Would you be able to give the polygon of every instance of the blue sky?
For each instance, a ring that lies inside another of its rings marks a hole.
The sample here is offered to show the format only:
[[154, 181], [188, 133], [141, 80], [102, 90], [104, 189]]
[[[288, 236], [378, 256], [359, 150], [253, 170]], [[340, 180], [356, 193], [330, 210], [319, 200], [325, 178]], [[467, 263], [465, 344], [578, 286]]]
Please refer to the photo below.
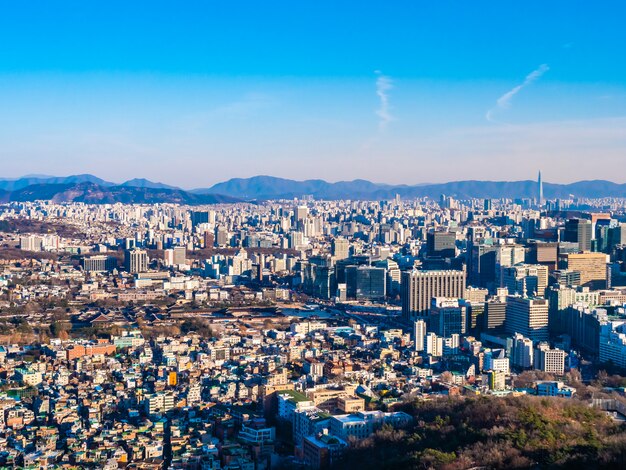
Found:
[[172, 2], [21, 1], [0, 3], [0, 157], [4, 178], [36, 173], [60, 175], [89, 172], [116, 182], [140, 176], [188, 188], [205, 186], [229, 178], [266, 174], [301, 179], [316, 177], [332, 180], [364, 178], [382, 182], [410, 184], [468, 179], [532, 179], [541, 167], [547, 181], [564, 182], [595, 177], [626, 182], [626, 4], [620, 1], [471, 1], [385, 2], [276, 1]]

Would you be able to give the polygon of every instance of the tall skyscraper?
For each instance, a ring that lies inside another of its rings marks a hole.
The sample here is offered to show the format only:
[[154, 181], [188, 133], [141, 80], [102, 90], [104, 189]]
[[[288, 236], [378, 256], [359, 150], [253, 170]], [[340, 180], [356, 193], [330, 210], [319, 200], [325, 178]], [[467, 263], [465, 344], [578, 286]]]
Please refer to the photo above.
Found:
[[457, 270], [442, 270], [426, 271], [415, 270], [404, 272], [402, 276], [401, 287], [402, 310], [403, 316], [406, 321], [414, 321], [420, 318], [426, 318], [429, 312], [432, 298], [439, 297], [462, 298], [464, 294], [466, 282], [466, 275], [465, 271]]
[[541, 171], [539, 171], [538, 174], [538, 183], [537, 181], [538, 187], [538, 205], [542, 207], [544, 203], [543, 186], [542, 178], [541, 175]]

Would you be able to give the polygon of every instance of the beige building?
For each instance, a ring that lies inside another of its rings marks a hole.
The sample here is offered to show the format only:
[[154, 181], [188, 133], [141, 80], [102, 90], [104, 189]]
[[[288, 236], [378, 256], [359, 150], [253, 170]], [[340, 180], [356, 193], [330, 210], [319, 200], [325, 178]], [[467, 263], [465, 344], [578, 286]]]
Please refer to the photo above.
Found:
[[566, 255], [567, 270], [576, 271], [580, 273], [580, 280], [581, 286], [585, 286], [594, 289], [603, 289], [607, 287], [607, 255], [603, 253], [587, 252], [581, 253], [570, 253]]
[[428, 315], [432, 298], [438, 297], [461, 298], [465, 295], [466, 279], [466, 272], [458, 270], [438, 270], [426, 271], [415, 270], [403, 273], [401, 285], [402, 311], [403, 317], [411, 323], [420, 318], [425, 319]]

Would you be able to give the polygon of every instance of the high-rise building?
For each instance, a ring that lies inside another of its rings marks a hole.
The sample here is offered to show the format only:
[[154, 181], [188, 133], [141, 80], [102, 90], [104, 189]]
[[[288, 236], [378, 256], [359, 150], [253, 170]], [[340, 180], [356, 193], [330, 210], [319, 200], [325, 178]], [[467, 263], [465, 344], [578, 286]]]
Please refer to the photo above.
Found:
[[471, 285], [493, 289], [496, 287], [496, 275], [497, 253], [498, 247], [491, 244], [478, 243], [480, 244], [469, 243], [468, 247], [469, 253], [468, 265], [469, 263], [469, 276]]
[[507, 288], [509, 293], [532, 297], [537, 296], [544, 296], [548, 283], [548, 270], [547, 266], [537, 265], [518, 265], [504, 268], [502, 279], [502, 286]]
[[581, 282], [581, 277], [580, 272], [566, 269], [556, 270], [551, 273], [551, 277], [555, 283], [565, 286], [580, 286]]
[[534, 241], [530, 243], [530, 249], [528, 255], [528, 262], [532, 264], [539, 264], [547, 266], [550, 271], [556, 269], [558, 261], [558, 243], [552, 242], [546, 242]]
[[607, 244], [606, 249], [606, 253], [611, 253], [616, 246], [621, 245], [626, 245], [626, 224], [621, 224], [618, 226], [608, 228]]
[[551, 349], [548, 343], [543, 342], [538, 344], [534, 354], [534, 368], [549, 373], [560, 375], [564, 374], [565, 359], [568, 355], [565, 351], [558, 349]]
[[427, 233], [427, 255], [430, 257], [453, 258], [456, 256], [456, 233], [447, 231], [434, 231]]
[[386, 273], [384, 268], [373, 267], [362, 265], [360, 266], [347, 266], [345, 270], [347, 294], [348, 298], [352, 298], [358, 300], [384, 300], [386, 293]]
[[296, 222], [302, 221], [306, 219], [308, 215], [308, 207], [306, 206], [297, 206], [295, 210], [295, 216]]
[[424, 271], [415, 270], [403, 272], [401, 286], [402, 312], [405, 320], [411, 322], [421, 318], [422, 319], [427, 318], [432, 298], [439, 297], [462, 298], [464, 294], [466, 281], [466, 271], [456, 270]]
[[425, 350], [428, 355], [435, 357], [441, 357], [443, 354], [443, 339], [435, 334], [431, 332], [432, 333], [427, 333], [425, 341]]
[[530, 339], [523, 336], [522, 334], [517, 333], [512, 337], [511, 360], [511, 365], [521, 369], [529, 369], [533, 367], [533, 341]]
[[81, 260], [82, 268], [87, 272], [103, 272], [112, 271], [117, 268], [117, 260], [115, 257], [104, 255], [97, 255], [95, 256], [86, 257]]
[[567, 269], [571, 271], [576, 271], [580, 273], [580, 285], [586, 287], [593, 289], [603, 289], [607, 287], [607, 255], [603, 253], [569, 253], [565, 255]]
[[425, 345], [424, 344], [427, 332], [426, 322], [423, 320], [417, 320], [414, 324], [414, 339], [415, 351], [419, 352], [424, 351]]
[[173, 264], [176, 265], [183, 265], [187, 263], [186, 258], [186, 248], [184, 247], [178, 246], [173, 248]]
[[332, 255], [338, 260], [347, 259], [350, 255], [350, 244], [348, 240], [341, 237], [337, 237], [332, 240]]
[[523, 246], [513, 244], [497, 245], [495, 264], [496, 286], [501, 287], [505, 286], [502, 279], [503, 270], [509, 267], [525, 262], [525, 250]]
[[191, 218], [192, 226], [195, 227], [200, 224], [209, 222], [209, 213], [206, 211], [191, 211]]
[[506, 302], [497, 299], [493, 299], [486, 302], [483, 314], [483, 323], [482, 325], [484, 330], [496, 332], [503, 332], [505, 327], [506, 315]]
[[324, 299], [329, 299], [337, 294], [337, 288], [336, 271], [331, 259], [319, 256], [321, 257], [313, 257], [307, 262], [302, 262], [303, 282], [303, 289], [307, 294]]
[[549, 334], [548, 328], [549, 308], [548, 301], [544, 299], [537, 299], [525, 298], [517, 296], [507, 296], [506, 319], [505, 325], [507, 333], [512, 334], [519, 333], [535, 342], [540, 341], [547, 341]]
[[454, 299], [441, 297], [436, 297], [432, 299], [429, 318], [429, 329], [438, 335], [444, 337], [449, 337], [453, 334], [465, 335], [467, 327], [467, 307], [459, 303], [458, 299]]
[[395, 296], [400, 293], [401, 279], [401, 271], [399, 268], [398, 263], [392, 260], [388, 259], [383, 262], [382, 268], [383, 266], [386, 270], [387, 274], [387, 295], [391, 296]]
[[146, 250], [136, 249], [125, 251], [125, 258], [124, 265], [127, 272], [132, 273], [137, 273], [146, 272], [148, 269], [148, 256]]
[[537, 181], [538, 189], [538, 204], [541, 208], [544, 204], [543, 183], [541, 173], [539, 170], [538, 175], [538, 183]]
[[577, 219], [576, 218], [567, 220], [565, 224], [564, 241], [568, 242], [577, 243], [580, 251], [591, 251], [592, 231], [592, 225], [591, 221], [583, 219]]
[[228, 231], [225, 227], [220, 226], [216, 230], [215, 237], [215, 241], [216, 245], [221, 247], [226, 246], [228, 246], [230, 238], [230, 235]]

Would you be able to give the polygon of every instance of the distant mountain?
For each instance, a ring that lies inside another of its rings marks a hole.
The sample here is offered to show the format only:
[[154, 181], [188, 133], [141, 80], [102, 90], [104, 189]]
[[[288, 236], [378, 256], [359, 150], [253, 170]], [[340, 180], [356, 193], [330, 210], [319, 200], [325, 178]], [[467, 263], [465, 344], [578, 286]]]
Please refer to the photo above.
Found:
[[[226, 181], [205, 189], [198, 189], [191, 191], [197, 194], [209, 194], [218, 193], [246, 199], [273, 199], [284, 198], [288, 199], [308, 195], [321, 199], [367, 199], [372, 200], [392, 198], [397, 194], [404, 198], [427, 197], [437, 199], [443, 194], [459, 198], [532, 198], [537, 196], [537, 183], [533, 181], [482, 181], [472, 180], [433, 184], [399, 185], [379, 184], [364, 180], [346, 181], [331, 183], [321, 180], [312, 180], [298, 181], [267, 176], [258, 176], [246, 179], [237, 178]], [[570, 195], [581, 197], [626, 197], [626, 185], [600, 180], [564, 184], [544, 183], [544, 195], [548, 198], [566, 198]]]
[[372, 195], [378, 192], [388, 190], [392, 186], [379, 184], [364, 180], [344, 181], [332, 183], [317, 179], [313, 180], [298, 181], [268, 176], [256, 176], [251, 178], [235, 178], [215, 185], [209, 188], [192, 190], [197, 194], [211, 194], [215, 193], [228, 194], [246, 199], [265, 199], [301, 197], [305, 195], [311, 195], [317, 198], [337, 199], [349, 197], [355, 199], [371, 199]]
[[43, 176], [32, 175], [26, 176], [16, 179], [6, 179], [0, 180], [0, 189], [11, 191], [18, 190], [32, 185], [51, 184], [68, 184], [91, 183], [103, 186], [112, 186], [115, 184], [89, 174], [81, 174], [79, 175], [73, 175], [65, 177]]
[[[140, 178], [133, 179], [120, 184], [112, 183], [92, 175], [84, 174], [64, 177], [32, 176], [9, 180], [0, 180], [0, 201], [28, 201], [40, 199], [102, 203], [124, 202], [137, 203], [167, 202], [185, 204], [209, 204], [219, 202], [235, 202], [245, 200], [289, 199], [310, 195], [317, 199], [346, 199], [377, 200], [390, 199], [398, 195], [406, 199], [421, 197], [437, 199], [443, 194], [460, 199], [469, 198], [532, 198], [537, 196], [537, 183], [533, 181], [485, 181], [469, 180], [435, 184], [394, 185], [374, 183], [366, 180], [343, 181], [332, 183], [318, 179], [300, 181], [269, 176], [257, 176], [249, 178], [234, 178], [207, 188], [188, 191], [169, 185]], [[626, 185], [602, 180], [593, 180], [564, 184], [544, 183], [544, 194], [546, 198], [566, 198], [571, 195], [590, 198], [605, 197], [626, 197]]]
[[153, 182], [148, 180], [144, 178], [136, 178], [125, 182], [120, 185], [121, 186], [142, 188], [163, 189], [180, 189], [180, 188], [173, 186], [158, 182]]
[[241, 202], [238, 198], [216, 194], [194, 194], [178, 189], [125, 186], [107, 186], [86, 182], [71, 184], [35, 184], [12, 191], [0, 190], [0, 202], [21, 201], [50, 200], [54, 202], [80, 202], [96, 204], [131, 203], [170, 203], [194, 205]]

